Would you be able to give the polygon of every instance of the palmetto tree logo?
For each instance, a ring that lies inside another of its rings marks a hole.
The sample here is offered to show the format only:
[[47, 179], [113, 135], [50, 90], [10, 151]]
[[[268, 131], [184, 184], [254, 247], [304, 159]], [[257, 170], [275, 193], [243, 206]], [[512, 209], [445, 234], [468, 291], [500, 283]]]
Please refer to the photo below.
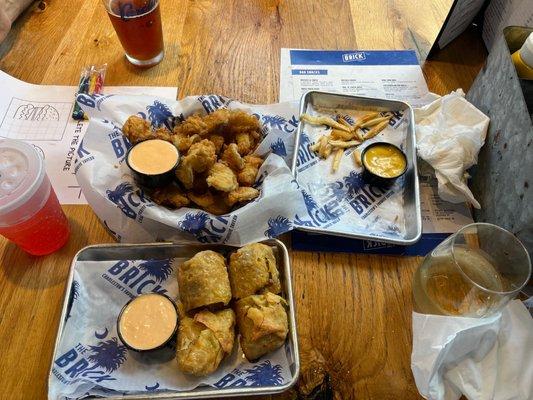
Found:
[[147, 260], [139, 264], [139, 268], [146, 272], [160, 283], [168, 278], [172, 272], [172, 267], [169, 259], [162, 260]]
[[252, 384], [249, 386], [277, 386], [283, 384], [282, 369], [281, 365], [272, 365], [271, 360], [267, 360], [249, 369], [244, 370], [249, 374], [244, 378]]
[[286, 157], [287, 153], [285, 145], [282, 139], [278, 137], [277, 141], [273, 142], [270, 146], [273, 153], [281, 157]]
[[127, 182], [123, 182], [117, 186], [114, 190], [106, 190], [106, 194], [109, 200], [116, 204], [121, 211], [128, 217], [134, 219], [136, 218], [136, 213], [131, 207], [128, 203], [125, 198], [128, 194], [133, 193], [134, 188], [131, 184]]
[[194, 213], [187, 213], [182, 221], [178, 222], [178, 227], [184, 231], [189, 233], [195, 236], [198, 240], [203, 241], [219, 241], [221, 237], [222, 237], [220, 233], [212, 232], [208, 227], [208, 225], [211, 221], [211, 219], [207, 213], [201, 211]]
[[117, 370], [126, 360], [127, 348], [123, 345], [118, 343], [117, 337], [113, 337], [112, 339], [100, 342], [95, 346], [89, 346], [91, 353], [86, 359], [94, 364], [86, 370], [100, 368], [104, 369], [107, 373], [111, 373]]
[[263, 123], [273, 128], [276, 128], [282, 130], [282, 129], [287, 122], [287, 121], [284, 117], [277, 115], [263, 115], [262, 118]]
[[75, 280], [73, 280], [70, 290], [68, 302], [67, 307], [67, 313], [65, 321], [69, 319], [71, 316], [71, 311], [74, 301], [74, 300], [78, 299], [79, 295], [80, 286], [78, 282]]
[[98, 342], [98, 344], [94, 346], [90, 345], [89, 348], [90, 353], [87, 358], [91, 365], [77, 372], [74, 376], [79, 376], [80, 374], [84, 374], [89, 371], [102, 370], [109, 374], [117, 370], [127, 359], [127, 348], [123, 345], [119, 343], [116, 337], [114, 337], [108, 340]]
[[172, 130], [175, 122], [175, 118], [170, 110], [168, 106], [156, 100], [152, 105], [146, 107], [148, 113], [148, 117], [153, 127], [159, 127], [163, 125], [168, 129]]
[[365, 184], [362, 173], [358, 173], [354, 171], [351, 171], [349, 175], [343, 178], [345, 186], [349, 193], [354, 194], [360, 190]]
[[338, 202], [342, 201], [346, 196], [347, 192], [345, 188], [345, 187], [341, 181], [336, 181], [329, 184], [328, 183], [328, 187], [329, 191]]
[[268, 223], [269, 228], [263, 233], [268, 237], [273, 238], [279, 236], [279, 235], [288, 231], [292, 228], [292, 224], [289, 219], [283, 216], [278, 216], [275, 218], [269, 218]]

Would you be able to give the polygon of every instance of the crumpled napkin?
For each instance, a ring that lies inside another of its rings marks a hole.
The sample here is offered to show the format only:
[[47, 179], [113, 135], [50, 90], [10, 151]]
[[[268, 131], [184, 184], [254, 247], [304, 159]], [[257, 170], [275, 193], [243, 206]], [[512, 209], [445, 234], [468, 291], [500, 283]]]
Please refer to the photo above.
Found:
[[467, 201], [476, 208], [480, 208], [480, 204], [475, 199], [466, 183], [468, 175], [465, 171], [472, 166], [477, 163], [477, 156], [484, 143], [490, 119], [465, 99], [463, 90], [458, 90], [440, 98], [421, 108], [414, 110], [416, 126], [416, 135], [418, 155], [433, 167], [438, 181], [438, 193], [443, 200], [455, 203]]
[[509, 303], [501, 313], [487, 318], [470, 318], [427, 315], [413, 312], [413, 349], [411, 359], [411, 367], [417, 387], [421, 395], [430, 400], [458, 400], [463, 393], [469, 400], [522, 400], [533, 399], [533, 319], [522, 302], [517, 299]]

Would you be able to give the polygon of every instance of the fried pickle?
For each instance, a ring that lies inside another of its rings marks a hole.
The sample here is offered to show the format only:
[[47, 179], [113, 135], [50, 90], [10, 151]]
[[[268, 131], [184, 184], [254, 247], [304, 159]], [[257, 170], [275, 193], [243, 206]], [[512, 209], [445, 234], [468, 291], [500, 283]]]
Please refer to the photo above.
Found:
[[185, 154], [188, 151], [192, 144], [197, 142], [201, 140], [201, 138], [199, 135], [195, 134], [188, 136], [182, 133], [178, 133], [171, 136], [171, 141], [179, 151], [181, 154]]
[[263, 162], [261, 158], [255, 155], [249, 155], [244, 157], [244, 168], [237, 174], [238, 183], [243, 186], [254, 186], [259, 169]]
[[208, 138], [215, 146], [216, 152], [218, 155], [222, 151], [225, 140], [223, 136], [215, 134], [211, 134], [213, 135], [209, 135]]
[[186, 156], [184, 157], [183, 162], [188, 164], [194, 172], [203, 172], [209, 170], [217, 160], [215, 145], [211, 141], [204, 139], [199, 142], [192, 144]]
[[190, 202], [185, 193], [182, 192], [177, 186], [172, 184], [168, 186], [161, 188], [156, 189], [151, 195], [151, 199], [157, 204], [172, 208], [180, 208], [189, 205]]
[[161, 126], [154, 130], [153, 135], [158, 139], [164, 140], [170, 142], [172, 142], [172, 134], [166, 127], [162, 126]]
[[154, 134], [151, 129], [150, 123], [142, 118], [136, 115], [132, 115], [127, 119], [122, 128], [122, 132], [132, 145], [144, 140], [155, 138]]
[[230, 207], [238, 203], [249, 201], [254, 199], [259, 196], [259, 190], [251, 187], [246, 187], [242, 186], [244, 187], [240, 187], [233, 191], [228, 193], [226, 197], [226, 202]]
[[173, 130], [175, 134], [181, 134], [187, 136], [191, 136], [195, 134], [202, 136], [207, 135], [208, 131], [208, 127], [202, 116], [198, 114], [194, 114], [186, 119], [182, 123], [175, 126]]
[[187, 189], [192, 189], [194, 182], [194, 173], [191, 166], [186, 159], [182, 159], [177, 169], [176, 170], [175, 174], [177, 178], [183, 185]]
[[218, 162], [213, 165], [209, 171], [209, 175], [207, 179], [208, 185], [218, 190], [225, 192], [230, 192], [237, 189], [238, 185], [237, 178], [233, 171], [227, 166], [221, 162]]
[[220, 159], [223, 161], [231, 168], [235, 171], [239, 171], [243, 169], [245, 164], [243, 159], [239, 153], [237, 144], [233, 143], [227, 145]]
[[222, 215], [227, 213], [231, 210], [231, 206], [226, 200], [225, 196], [218, 194], [214, 194], [209, 191], [202, 194], [199, 194], [192, 192], [187, 193], [188, 198], [194, 203], [205, 210], [215, 215]]

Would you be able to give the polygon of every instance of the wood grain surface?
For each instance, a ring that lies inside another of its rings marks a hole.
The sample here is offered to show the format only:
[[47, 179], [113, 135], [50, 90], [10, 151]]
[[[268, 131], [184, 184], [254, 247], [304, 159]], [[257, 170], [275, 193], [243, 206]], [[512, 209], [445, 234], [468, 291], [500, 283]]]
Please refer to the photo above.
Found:
[[[19, 18], [7, 39], [0, 47], [0, 69], [20, 79], [37, 84], [76, 85], [82, 65], [108, 63], [106, 85], [178, 85], [181, 97], [193, 94], [218, 93], [252, 103], [276, 102], [279, 89], [279, 60], [281, 47], [329, 49], [395, 49], [416, 48], [421, 55], [426, 53], [449, 9], [452, 0], [413, 1], [409, 0], [334, 0], [311, 1], [255, 0], [162, 0], [162, 8], [166, 55], [162, 64], [147, 70], [137, 69], [128, 64], [103, 7], [98, 0], [50, 0], [44, 12], [29, 10]], [[411, 277], [420, 259], [411, 257], [303, 252], [291, 252], [302, 366], [301, 377], [295, 389], [275, 398], [300, 399], [420, 399], [410, 369], [411, 335]], [[88, 206], [64, 206], [73, 232], [66, 247], [51, 256], [39, 258], [29, 256], [4, 239], [0, 239], [0, 348], [0, 399], [46, 399], [48, 374], [69, 265], [74, 254], [83, 246], [113, 241]], [[469, 30], [433, 60], [425, 63], [423, 70], [431, 90], [442, 95], [459, 87], [467, 90], [485, 59], [485, 49], [477, 35]]]

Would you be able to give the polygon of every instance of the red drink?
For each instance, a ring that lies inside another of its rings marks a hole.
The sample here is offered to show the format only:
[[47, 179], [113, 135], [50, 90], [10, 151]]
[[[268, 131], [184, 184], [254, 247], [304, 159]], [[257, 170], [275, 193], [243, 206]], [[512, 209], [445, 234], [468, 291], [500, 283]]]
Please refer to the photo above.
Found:
[[126, 53], [127, 59], [133, 64], [141, 66], [149, 66], [157, 64], [162, 60], [164, 53], [164, 49], [159, 0], [104, 0], [109, 17], [121, 43]]
[[49, 197], [45, 204], [34, 216], [27, 220], [16, 225], [5, 227], [0, 227], [0, 234], [4, 236], [18, 245], [27, 252], [33, 255], [44, 255], [49, 254], [62, 247], [68, 240], [70, 231], [67, 219], [61, 208], [53, 188], [50, 188]]
[[43, 255], [52, 253], [63, 246], [69, 238], [69, 228], [67, 219], [59, 203], [55, 193], [44, 170], [44, 161], [39, 155], [34, 147], [21, 141], [7, 139], [0, 141], [0, 234], [18, 245], [27, 252], [33, 255]]

